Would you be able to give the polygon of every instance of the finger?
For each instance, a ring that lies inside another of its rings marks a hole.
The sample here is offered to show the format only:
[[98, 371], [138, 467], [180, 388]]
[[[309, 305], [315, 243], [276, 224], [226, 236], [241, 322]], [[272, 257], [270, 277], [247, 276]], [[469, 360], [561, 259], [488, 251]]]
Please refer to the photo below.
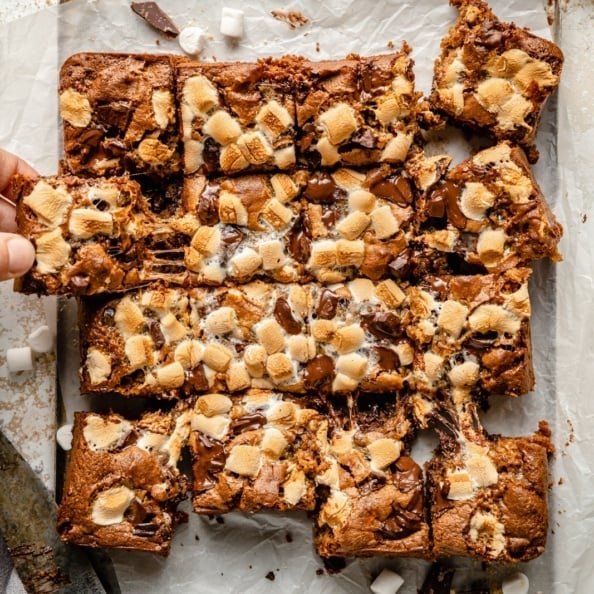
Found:
[[0, 232], [8, 232], [13, 233], [17, 231], [17, 226], [15, 217], [16, 213], [15, 208], [12, 204], [4, 200], [2, 196], [0, 196]]
[[11, 177], [18, 173], [31, 176], [36, 176], [37, 172], [29, 165], [26, 162], [10, 152], [0, 149], [0, 193], [3, 193]]
[[32, 244], [27, 240], [21, 236], [9, 233], [0, 233], [0, 280], [5, 280], [17, 277], [22, 275], [30, 269], [34, 262], [35, 258], [35, 250]]

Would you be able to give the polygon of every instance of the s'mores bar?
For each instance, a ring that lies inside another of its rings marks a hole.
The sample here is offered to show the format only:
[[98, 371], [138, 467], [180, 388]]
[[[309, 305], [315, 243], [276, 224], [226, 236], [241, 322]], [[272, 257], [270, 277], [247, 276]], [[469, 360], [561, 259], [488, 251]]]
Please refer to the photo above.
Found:
[[61, 68], [59, 90], [60, 112], [63, 122], [65, 167], [68, 172], [78, 175], [102, 176], [129, 173], [143, 173], [168, 177], [181, 169], [177, 116], [175, 106], [175, 83], [172, 57], [167, 55], [90, 53], [79, 53], [68, 58]]
[[22, 292], [53, 294], [90, 294], [107, 291], [119, 291], [129, 283], [138, 283], [135, 262], [143, 260], [143, 239], [151, 232], [152, 218], [138, 184], [127, 177], [95, 178], [83, 178], [71, 176], [59, 176], [35, 179], [16, 175], [11, 181], [10, 193], [17, 205], [17, 223], [22, 234], [33, 242], [36, 252], [35, 264], [25, 276], [17, 280], [15, 287]]
[[533, 146], [544, 102], [558, 86], [563, 62], [562, 52], [557, 45], [513, 24], [500, 22], [483, 0], [450, 0], [460, 11], [458, 19], [441, 43], [441, 54], [435, 63], [433, 85], [430, 101], [435, 109], [444, 113], [458, 123], [488, 132], [498, 140], [509, 140], [527, 147], [532, 161], [536, 160], [537, 153]]
[[544, 551], [548, 528], [548, 455], [552, 451], [548, 428], [542, 423], [539, 432], [530, 437], [513, 437], [490, 436], [474, 433], [470, 438], [460, 432], [457, 437], [442, 436], [441, 448], [427, 466], [430, 514], [433, 538], [433, 555], [438, 558], [450, 556], [468, 556], [481, 558], [486, 561], [516, 562], [532, 560]]
[[75, 413], [72, 448], [66, 471], [63, 495], [58, 512], [58, 531], [62, 540], [83, 546], [134, 549], [168, 555], [174, 526], [184, 519], [184, 515], [176, 511], [177, 504], [186, 496], [186, 479], [177, 469], [181, 449], [186, 442], [190, 428], [190, 412], [179, 409], [172, 413], [153, 412], [144, 414], [140, 419], [132, 421], [114, 413], [106, 414], [87, 412]]
[[318, 432], [326, 430], [327, 418], [314, 409], [307, 407], [307, 399], [298, 399], [270, 391], [250, 390], [239, 397], [213, 393], [199, 396], [192, 412], [190, 441], [193, 472], [192, 502], [194, 511], [208, 514], [234, 511], [255, 512], [263, 509], [280, 511], [295, 510], [311, 511], [315, 508], [316, 474], [319, 458]]
[[518, 396], [528, 393], [534, 387], [534, 375], [530, 329], [530, 301], [528, 291], [529, 269], [516, 268], [499, 275], [482, 275], [431, 277], [408, 290], [408, 301], [410, 312], [407, 334], [416, 342], [416, 353], [413, 365], [414, 385], [418, 407], [432, 409], [430, 402], [441, 394], [459, 390], [471, 392], [476, 396], [495, 394]]
[[[440, 161], [416, 159], [408, 165], [409, 174], [415, 179], [426, 177], [432, 181], [422, 193], [416, 211], [422, 222], [409, 248], [407, 257], [400, 256], [403, 261], [399, 271], [405, 274], [413, 270], [417, 276], [433, 272], [469, 273], [498, 272], [517, 266], [524, 266], [542, 257], [558, 262], [561, 258], [556, 248], [562, 235], [562, 227], [556, 220], [532, 173], [524, 152], [506, 141], [481, 151], [452, 169], [439, 181], [432, 174]], [[396, 266], [391, 268], [397, 275]]]
[[314, 526], [314, 541], [318, 554], [323, 557], [369, 556], [373, 555], [423, 557], [428, 555], [430, 548], [428, 523], [425, 516], [423, 472], [408, 454], [408, 439], [411, 435], [411, 424], [407, 417], [407, 407], [401, 399], [394, 396], [366, 396], [357, 398], [356, 411], [336, 417], [329, 423], [317, 478], [321, 499]]
[[114, 392], [127, 396], [177, 397], [185, 393], [213, 391], [235, 392], [249, 388], [274, 389], [291, 392], [344, 393], [359, 389], [368, 392], [400, 389], [413, 361], [412, 341], [407, 337], [399, 308], [404, 304], [405, 294], [392, 280], [375, 284], [368, 280], [358, 279], [331, 289], [312, 284], [275, 285], [257, 282], [231, 288], [171, 289], [157, 286], [101, 302], [86, 300], [83, 304], [80, 341], [82, 354], [81, 389], [88, 393]]
[[344, 60], [314, 62], [304, 61], [296, 75], [296, 93], [299, 159], [302, 165], [313, 169], [338, 165], [357, 166], [384, 163], [401, 163], [405, 160], [417, 133], [416, 117], [419, 95], [414, 89], [413, 61], [409, 58], [410, 48], [405, 44], [400, 52], [363, 58], [356, 55], [350, 55]]
[[177, 65], [178, 97], [180, 116], [184, 171], [188, 174], [193, 172], [232, 174], [243, 172], [293, 169], [296, 163], [295, 148], [295, 108], [292, 89], [290, 64], [286, 69], [278, 66], [273, 60], [265, 60], [254, 63], [200, 63], [182, 59]]

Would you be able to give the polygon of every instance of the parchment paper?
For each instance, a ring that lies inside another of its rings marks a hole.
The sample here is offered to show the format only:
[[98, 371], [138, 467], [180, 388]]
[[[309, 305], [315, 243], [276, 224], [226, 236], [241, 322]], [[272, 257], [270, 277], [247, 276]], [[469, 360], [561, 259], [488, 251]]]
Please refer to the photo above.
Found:
[[[588, 387], [594, 384], [594, 350], [592, 292], [594, 236], [588, 214], [593, 205], [588, 193], [594, 177], [589, 133], [594, 124], [592, 110], [594, 85], [590, 80], [594, 59], [588, 56], [594, 6], [564, 1], [553, 22], [567, 59], [561, 90], [548, 104], [538, 137], [541, 159], [534, 169], [538, 181], [566, 231], [561, 247], [566, 261], [556, 266], [538, 262], [531, 283], [534, 353], [537, 380], [535, 392], [516, 400], [495, 397], [483, 421], [488, 430], [506, 435], [532, 434], [541, 418], [550, 421], [557, 449], [552, 469], [551, 530], [547, 551], [538, 560], [519, 566], [489, 570], [505, 574], [520, 570], [530, 576], [531, 592], [565, 594], [594, 592], [594, 553], [589, 545], [594, 521], [594, 498], [592, 486], [594, 410]], [[225, 515], [221, 523], [191, 514], [189, 523], [177, 530], [170, 559], [164, 560], [143, 554], [117, 551], [113, 555], [123, 593], [169, 592], [212, 593], [309, 592], [315, 593], [368, 592], [370, 580], [383, 566], [395, 569], [406, 579], [400, 593], [413, 593], [421, 583], [428, 564], [404, 559], [352, 561], [336, 576], [319, 571], [323, 566], [312, 550], [310, 521], [302, 514]], [[212, 35], [201, 58], [207, 60], [250, 60], [262, 56], [298, 53], [314, 59], [341, 57], [351, 52], [370, 54], [387, 52], [391, 41], [397, 49], [404, 39], [413, 46], [418, 89], [429, 92], [433, 61], [438, 53], [440, 41], [457, 14], [444, 0], [389, 1], [377, 2], [359, 0], [243, 1], [230, 0], [224, 4], [245, 10], [245, 36], [234, 46], [218, 34], [221, 4], [196, 0], [164, 0], [160, 3], [180, 27], [196, 23]], [[133, 14], [127, 3], [119, 0], [75, 0], [30, 22], [32, 39], [42, 33], [50, 42], [54, 33], [59, 40], [54, 69], [47, 66], [49, 48], [43, 53], [26, 42], [27, 30], [21, 23], [18, 34], [0, 40], [2, 49], [20, 49], [34, 78], [20, 81], [18, 65], [0, 64], [2, 79], [7, 71], [20, 82], [9, 95], [0, 89], [2, 108], [19, 119], [10, 129], [20, 147], [36, 158], [45, 174], [56, 170], [55, 152], [45, 159], [39, 144], [52, 143], [58, 137], [55, 92], [57, 66], [69, 55], [78, 51], [180, 52], [177, 42], [164, 39]], [[491, 4], [501, 20], [512, 20], [544, 36], [551, 37], [542, 0], [500, 0]], [[67, 416], [91, 403], [78, 394], [76, 344], [71, 332], [64, 335], [61, 344], [67, 355], [60, 376]], [[292, 30], [269, 14], [271, 10], [297, 10], [311, 20], [306, 26]], [[461, 135], [451, 132], [440, 136], [432, 151], [454, 148], [458, 159], [465, 157]], [[457, 581], [468, 587], [480, 565], [461, 562]], [[62, 329], [73, 329], [74, 314], [72, 301], [60, 311]], [[432, 442], [429, 436], [412, 453], [421, 462]], [[47, 96], [47, 105], [39, 105], [39, 86]], [[272, 570], [275, 580], [264, 577]], [[0, 121], [0, 132], [8, 125]]]

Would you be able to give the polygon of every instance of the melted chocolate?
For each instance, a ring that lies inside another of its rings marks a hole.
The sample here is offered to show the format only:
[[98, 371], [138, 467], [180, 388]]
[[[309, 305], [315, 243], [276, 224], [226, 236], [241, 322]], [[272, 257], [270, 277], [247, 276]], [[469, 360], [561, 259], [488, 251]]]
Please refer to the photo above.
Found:
[[384, 338], [391, 339], [397, 338], [403, 335], [403, 331], [400, 318], [399, 316], [392, 312], [378, 312], [371, 314], [363, 314], [361, 317], [361, 326], [377, 338], [382, 339]]
[[308, 362], [304, 374], [304, 382], [307, 389], [316, 389], [320, 390], [329, 389], [334, 378], [334, 362], [333, 358], [327, 355], [319, 355]]
[[215, 441], [210, 439], [201, 433], [197, 433], [195, 442], [196, 452], [195, 460], [192, 468], [194, 480], [194, 490], [198, 492], [203, 491], [212, 487], [216, 484], [215, 476], [223, 470], [226, 460], [226, 456], [223, 445]]
[[304, 212], [299, 217], [288, 236], [287, 248], [290, 255], [297, 261], [301, 263], [305, 263], [309, 260], [311, 249], [311, 234], [309, 216]]
[[288, 333], [292, 335], [300, 334], [302, 329], [302, 323], [297, 320], [293, 317], [293, 313], [289, 304], [285, 298], [281, 297], [276, 300], [274, 311], [274, 317], [281, 327]]
[[322, 289], [319, 299], [318, 305], [316, 309], [316, 314], [318, 318], [328, 320], [332, 319], [336, 316], [337, 308], [339, 301], [339, 295], [328, 289]]
[[371, 191], [377, 196], [388, 200], [401, 206], [407, 206], [411, 204], [413, 200], [413, 194], [408, 180], [402, 177], [395, 178], [390, 178], [380, 181], [371, 187]]
[[400, 361], [398, 356], [396, 352], [389, 348], [385, 347], [374, 347], [373, 352], [378, 358], [378, 365], [381, 371], [390, 372], [397, 370], [400, 365]]
[[[462, 229], [466, 228], [467, 219], [460, 209], [458, 202], [460, 191], [459, 187], [455, 184], [449, 181], [440, 181], [431, 192], [428, 202], [428, 205], [432, 203], [437, 204], [441, 203], [445, 205], [448, 221], [457, 228]], [[435, 207], [439, 209], [439, 206]]]
[[156, 320], [152, 320], [148, 322], [148, 330], [150, 335], [157, 350], [161, 349], [164, 345], [166, 341], [160, 326], [159, 322]]
[[219, 185], [207, 185], [200, 197], [197, 208], [197, 214], [201, 223], [205, 225], [215, 225], [219, 222], [218, 205], [218, 197]]
[[344, 192], [337, 186], [329, 175], [325, 173], [316, 173], [310, 177], [304, 191], [304, 195], [311, 203], [331, 203], [335, 202], [343, 196]]
[[236, 435], [240, 433], [259, 429], [266, 424], [266, 417], [257, 411], [256, 413], [246, 415], [232, 420], [229, 428], [230, 432]]
[[412, 268], [412, 260], [413, 252], [410, 248], [406, 248], [394, 259], [389, 263], [388, 267], [392, 276], [399, 279], [405, 278], [409, 276]]

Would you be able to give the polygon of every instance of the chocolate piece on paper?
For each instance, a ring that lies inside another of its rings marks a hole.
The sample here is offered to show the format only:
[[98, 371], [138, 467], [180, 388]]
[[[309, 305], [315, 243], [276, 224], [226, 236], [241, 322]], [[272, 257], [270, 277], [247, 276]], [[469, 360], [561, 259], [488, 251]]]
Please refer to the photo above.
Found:
[[178, 28], [168, 15], [162, 10], [156, 2], [131, 2], [131, 9], [148, 23], [152, 27], [168, 36], [177, 37], [180, 32]]

